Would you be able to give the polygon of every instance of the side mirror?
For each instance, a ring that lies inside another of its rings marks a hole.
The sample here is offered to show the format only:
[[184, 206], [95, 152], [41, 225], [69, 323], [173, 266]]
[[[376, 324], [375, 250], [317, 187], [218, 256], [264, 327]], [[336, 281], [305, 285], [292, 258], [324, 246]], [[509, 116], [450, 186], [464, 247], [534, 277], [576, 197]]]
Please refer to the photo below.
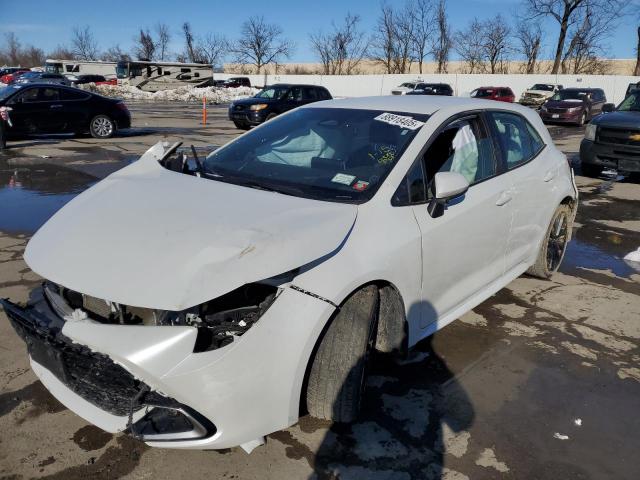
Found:
[[461, 174], [456, 172], [438, 172], [435, 176], [432, 185], [432, 191], [433, 197], [428, 206], [428, 212], [434, 218], [441, 216], [444, 212], [447, 202], [463, 195], [469, 189], [469, 183], [465, 177]]
[[607, 113], [613, 112], [615, 109], [615, 105], [612, 103], [605, 103], [602, 108], [602, 112]]

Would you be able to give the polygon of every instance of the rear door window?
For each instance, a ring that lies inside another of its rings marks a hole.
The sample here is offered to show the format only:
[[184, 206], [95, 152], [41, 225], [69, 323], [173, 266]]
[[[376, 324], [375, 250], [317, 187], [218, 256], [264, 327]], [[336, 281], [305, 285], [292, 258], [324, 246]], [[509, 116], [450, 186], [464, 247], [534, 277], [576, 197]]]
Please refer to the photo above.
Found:
[[20, 103], [27, 103], [36, 102], [38, 99], [39, 88], [32, 88], [23, 92], [15, 97], [15, 102]]
[[60, 99], [60, 93], [59, 89], [53, 88], [42, 88], [41, 91], [39, 98], [39, 101], [49, 102], [50, 101], [56, 101]]
[[490, 112], [489, 117], [492, 121], [494, 128], [497, 141], [506, 163], [507, 169], [512, 169], [527, 162], [535, 156], [545, 145], [535, 130], [524, 118], [517, 114], [504, 112]]
[[314, 101], [318, 100], [316, 89], [311, 87], [305, 87], [304, 90], [304, 99], [310, 101]]
[[60, 91], [60, 96], [61, 100], [82, 100], [87, 98], [88, 94], [84, 92], [79, 91], [69, 90], [64, 89]]

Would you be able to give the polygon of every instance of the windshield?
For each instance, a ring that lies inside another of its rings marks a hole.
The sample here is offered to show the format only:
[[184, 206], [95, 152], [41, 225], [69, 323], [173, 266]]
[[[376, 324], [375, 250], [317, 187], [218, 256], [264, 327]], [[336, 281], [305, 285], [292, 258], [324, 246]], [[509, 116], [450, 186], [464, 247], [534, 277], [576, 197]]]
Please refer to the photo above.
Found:
[[47, 63], [45, 67], [45, 71], [49, 73], [62, 73], [63, 68], [61, 63], [57, 63], [53, 64], [51, 63]]
[[637, 90], [626, 97], [621, 104], [617, 108], [618, 111], [640, 111], [640, 90]]
[[277, 100], [281, 99], [286, 93], [288, 91], [288, 87], [267, 87], [257, 94], [254, 98], [274, 99]]
[[22, 87], [10, 85], [8, 86], [3, 87], [5, 88], [0, 88], [0, 100], [3, 100], [7, 98], [19, 90]]
[[546, 91], [552, 91], [554, 90], [554, 86], [553, 85], [545, 84], [535, 84], [531, 89], [531, 90]]
[[400, 87], [404, 87], [413, 89], [413, 87], [414, 89], [416, 85], [417, 84], [408, 82], [400, 85]]
[[116, 66], [116, 77], [120, 79], [124, 79], [128, 77], [128, 67], [126, 63], [118, 63]]
[[477, 90], [476, 90], [471, 93], [471, 97], [476, 98], [491, 97], [493, 93], [493, 90], [489, 89], [479, 89]]
[[428, 117], [424, 115], [368, 110], [332, 108], [307, 108], [298, 110], [268, 122], [259, 128], [248, 132], [226, 146], [210, 154], [204, 162], [204, 175], [212, 179], [299, 196], [323, 200], [350, 203], [362, 203], [372, 197]]
[[564, 101], [568, 100], [581, 101], [586, 98], [588, 98], [590, 92], [577, 90], [562, 90], [553, 95], [552, 100], [559, 101]]

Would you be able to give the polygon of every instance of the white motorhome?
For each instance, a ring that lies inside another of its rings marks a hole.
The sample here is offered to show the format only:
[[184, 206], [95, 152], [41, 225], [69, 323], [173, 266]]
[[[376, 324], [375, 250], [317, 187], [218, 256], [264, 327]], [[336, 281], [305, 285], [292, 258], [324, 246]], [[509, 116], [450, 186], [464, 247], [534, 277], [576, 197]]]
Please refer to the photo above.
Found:
[[73, 81], [80, 75], [91, 74], [104, 76], [106, 79], [115, 78], [117, 62], [95, 61], [72, 60], [54, 59], [47, 59], [45, 63], [45, 72], [52, 73], [63, 74]]
[[189, 84], [199, 87], [211, 86], [213, 78], [213, 68], [210, 64], [169, 62], [135, 61], [119, 61], [116, 68], [118, 83], [128, 84], [149, 92], [172, 89]]

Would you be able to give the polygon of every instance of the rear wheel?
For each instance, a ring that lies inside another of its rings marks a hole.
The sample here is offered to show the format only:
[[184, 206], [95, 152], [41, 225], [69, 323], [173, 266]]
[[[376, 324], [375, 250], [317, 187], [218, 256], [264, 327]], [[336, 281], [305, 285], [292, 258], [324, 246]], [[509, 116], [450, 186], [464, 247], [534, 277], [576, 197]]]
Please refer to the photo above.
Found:
[[603, 167], [598, 165], [591, 164], [581, 163], [581, 170], [582, 174], [588, 177], [599, 177], [603, 171]]
[[568, 242], [572, 226], [571, 217], [571, 208], [567, 205], [563, 204], [558, 207], [553, 216], [539, 251], [535, 264], [527, 270], [527, 273], [533, 276], [544, 279], [550, 278], [553, 273], [557, 271], [563, 259]]
[[115, 124], [112, 119], [105, 115], [97, 115], [91, 120], [89, 129], [92, 137], [97, 138], [110, 138], [114, 135], [116, 128]]
[[306, 400], [309, 413], [314, 417], [339, 422], [352, 422], [357, 418], [364, 389], [366, 369], [369, 355], [375, 342], [379, 294], [376, 286], [369, 286], [356, 292], [344, 303], [327, 329], [316, 353], [309, 375]]

